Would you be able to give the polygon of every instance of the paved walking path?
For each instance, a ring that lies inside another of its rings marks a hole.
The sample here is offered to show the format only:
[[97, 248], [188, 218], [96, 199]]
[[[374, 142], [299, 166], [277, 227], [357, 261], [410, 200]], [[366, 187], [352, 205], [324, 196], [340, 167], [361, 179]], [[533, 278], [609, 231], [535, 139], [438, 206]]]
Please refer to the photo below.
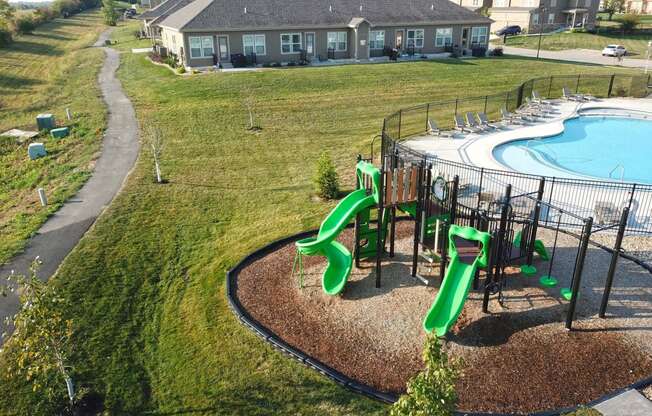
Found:
[[[603, 57], [600, 51], [596, 50], [582, 49], [569, 49], [571, 50], [554, 51], [540, 50], [540, 58], [548, 59], [572, 62], [578, 62], [599, 65], [603, 65], [620, 66], [632, 68], [645, 68], [645, 59], [640, 59], [624, 58], [620, 64], [615, 57]], [[513, 55], [529, 57], [536, 57], [537, 53], [537, 49], [529, 49], [506, 46], [503, 48], [505, 55]]]
[[[54, 274], [62, 262], [97, 218], [110, 203], [122, 186], [125, 179], [136, 161], [139, 151], [138, 126], [133, 106], [123, 91], [120, 82], [114, 75], [120, 64], [119, 53], [111, 48], [104, 48], [106, 58], [98, 78], [103, 97], [108, 107], [108, 125], [102, 144], [101, 155], [98, 159], [92, 176], [74, 197], [70, 198], [53, 216], [48, 219], [29, 242], [25, 251], [15, 257], [7, 264], [0, 268], [0, 276], [7, 276], [13, 269], [18, 274], [26, 274], [35, 257], [39, 256], [43, 263], [39, 273], [40, 278], [46, 279]], [[11, 294], [5, 298], [0, 297], [0, 333], [6, 330], [3, 322], [5, 316], [15, 313], [19, 305], [16, 294]], [[94, 46], [102, 46], [111, 33], [112, 28], [102, 33]]]
[[629, 390], [599, 404], [593, 407], [597, 410], [604, 416], [648, 416], [652, 415], [652, 403], [636, 390]]

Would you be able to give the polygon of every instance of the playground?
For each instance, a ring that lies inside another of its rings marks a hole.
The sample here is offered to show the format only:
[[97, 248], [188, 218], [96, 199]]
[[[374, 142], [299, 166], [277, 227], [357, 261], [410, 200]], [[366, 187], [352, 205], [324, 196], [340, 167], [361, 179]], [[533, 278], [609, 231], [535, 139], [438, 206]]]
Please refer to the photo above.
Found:
[[[406, 382], [421, 369], [421, 350], [427, 333], [442, 338], [448, 355], [464, 360], [464, 373], [457, 386], [459, 410], [467, 412], [529, 413], [567, 409], [596, 402], [625, 388], [641, 389], [652, 383], [652, 270], [641, 254], [630, 249], [635, 240], [649, 247], [649, 238], [629, 214], [637, 210], [634, 197], [635, 185], [628, 194], [626, 185], [553, 179], [473, 167], [432, 157], [400, 142], [401, 113], [396, 137], [387, 118], [380, 143], [373, 143], [367, 158], [359, 156], [355, 166], [356, 189], [342, 199], [316, 230], [288, 237], [251, 254], [229, 272], [227, 290], [231, 305], [241, 320], [271, 344], [349, 388], [389, 403], [404, 391]], [[601, 188], [600, 199], [611, 197], [625, 202], [596, 219], [579, 204], [557, 205], [553, 193], [574, 188], [576, 199]]]

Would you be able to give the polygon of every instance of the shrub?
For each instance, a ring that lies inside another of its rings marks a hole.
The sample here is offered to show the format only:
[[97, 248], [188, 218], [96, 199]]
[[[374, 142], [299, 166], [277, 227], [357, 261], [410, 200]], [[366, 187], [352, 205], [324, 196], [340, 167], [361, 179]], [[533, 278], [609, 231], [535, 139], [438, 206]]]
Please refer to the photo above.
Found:
[[339, 181], [337, 172], [329, 154], [325, 152], [323, 152], [318, 160], [315, 175], [313, 179], [316, 189], [317, 194], [321, 197], [327, 199], [334, 199], [338, 197], [339, 193]]
[[622, 29], [626, 32], [630, 32], [636, 28], [640, 23], [641, 19], [638, 14], [631, 13], [627, 13], [620, 18], [620, 22]]
[[292, 67], [296, 66], [296, 62], [292, 61], [288, 62], [287, 65], [288, 67]]
[[282, 66], [281, 63], [275, 62], [274, 61], [271, 65], [272, 67], [277, 68]]
[[31, 33], [36, 27], [36, 23], [31, 15], [27, 14], [19, 14], [14, 20], [14, 25], [16, 33], [22, 34]]
[[500, 57], [498, 56], [503, 56], [503, 48], [497, 47], [498, 48], [494, 48], [492, 52], [493, 56]]
[[594, 409], [588, 408], [581, 408], [571, 413], [566, 413], [562, 415], [564, 416], [601, 416], [600, 412]]
[[262, 64], [263, 68], [269, 68], [271, 67], [271, 63], [265, 62], [267, 63], [264, 63]]
[[177, 72], [178, 74], [182, 74], [186, 73], [186, 70], [184, 66], [179, 66], [178, 70], [177, 68]]
[[12, 33], [7, 24], [4, 22], [2, 18], [0, 18], [0, 47], [4, 47], [8, 45], [12, 42]]
[[407, 387], [407, 393], [399, 398], [390, 411], [390, 416], [427, 415], [435, 415], [439, 416], [452, 415], [456, 405], [457, 397], [455, 390], [455, 384], [460, 374], [460, 361], [449, 362], [447, 355], [442, 349], [438, 339], [433, 335], [427, 338], [423, 354], [423, 360], [426, 368], [409, 381]]

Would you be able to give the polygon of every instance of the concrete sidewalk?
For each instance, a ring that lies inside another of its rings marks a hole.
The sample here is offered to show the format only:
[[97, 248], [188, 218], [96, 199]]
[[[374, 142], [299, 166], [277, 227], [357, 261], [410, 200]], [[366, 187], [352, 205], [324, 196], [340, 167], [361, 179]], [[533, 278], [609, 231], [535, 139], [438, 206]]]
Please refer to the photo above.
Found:
[[[540, 50], [540, 58], [547, 59], [607, 66], [619, 66], [631, 68], [645, 68], [646, 63], [645, 59], [640, 59], [624, 58], [620, 63], [615, 57], [606, 57], [602, 56], [600, 51], [584, 49], [570, 49], [572, 50], [554, 51]], [[528, 57], [536, 57], [537, 53], [537, 49], [529, 49], [504, 46], [503, 48], [504, 54]], [[652, 69], [651, 63], [650, 69]]]
[[[139, 153], [138, 125], [132, 104], [123, 91], [120, 82], [114, 75], [120, 64], [119, 52], [109, 48], [104, 48], [106, 58], [98, 79], [102, 94], [108, 109], [108, 126], [104, 137], [100, 156], [97, 162], [92, 176], [74, 197], [65, 202], [61, 209], [48, 219], [29, 242], [25, 251], [16, 256], [8, 263], [0, 268], [0, 277], [8, 276], [13, 269], [17, 274], [27, 274], [34, 259], [39, 256], [43, 263], [39, 272], [40, 278], [47, 279], [55, 273], [61, 263], [120, 190], [126, 177], [134, 165]], [[6, 330], [4, 323], [4, 317], [15, 313], [20, 305], [16, 293], [11, 293], [6, 297], [0, 297], [0, 333]], [[111, 33], [108, 29], [100, 37], [95, 46], [101, 46]]]

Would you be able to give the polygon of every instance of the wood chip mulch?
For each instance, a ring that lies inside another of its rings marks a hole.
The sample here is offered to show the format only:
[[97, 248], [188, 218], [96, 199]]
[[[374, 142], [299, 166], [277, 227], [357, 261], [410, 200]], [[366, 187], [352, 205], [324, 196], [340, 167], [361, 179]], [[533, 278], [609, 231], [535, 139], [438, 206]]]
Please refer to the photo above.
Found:
[[[237, 295], [244, 308], [259, 322], [291, 345], [350, 377], [384, 392], [402, 393], [409, 378], [422, 369], [421, 352], [424, 340], [421, 322], [438, 289], [417, 285], [409, 275], [411, 222], [405, 222], [397, 228], [397, 257], [383, 272], [383, 290], [373, 288], [374, 271], [367, 263], [362, 270], [355, 269], [343, 296], [329, 297], [321, 293], [320, 276], [325, 264], [323, 257], [303, 257], [307, 283], [304, 289], [298, 289], [297, 277], [290, 276], [295, 253], [294, 244], [289, 244], [248, 266], [239, 274]], [[464, 359], [464, 373], [457, 386], [460, 410], [482, 412], [530, 412], [584, 404], [612, 391], [652, 374], [652, 359], [619, 333], [589, 329], [568, 332], [563, 327], [564, 305], [548, 298], [544, 290], [517, 286], [505, 298], [514, 300], [501, 309], [494, 299], [490, 306], [494, 314], [481, 314], [481, 292], [472, 293], [456, 326], [445, 344], [450, 356]], [[351, 248], [352, 231], [346, 230], [340, 240]], [[398, 243], [400, 237], [408, 242], [403, 248]]]

